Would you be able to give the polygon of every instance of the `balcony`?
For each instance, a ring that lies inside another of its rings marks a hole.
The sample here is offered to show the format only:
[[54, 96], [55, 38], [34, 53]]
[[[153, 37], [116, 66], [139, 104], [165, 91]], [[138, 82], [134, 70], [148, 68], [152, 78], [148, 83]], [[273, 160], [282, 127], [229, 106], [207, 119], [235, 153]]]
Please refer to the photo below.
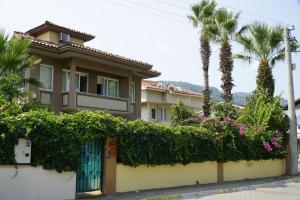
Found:
[[68, 92], [64, 92], [66, 93], [62, 93], [62, 105], [63, 109], [67, 110], [70, 109], [97, 109], [104, 110], [112, 112], [124, 112], [122, 113], [128, 112], [128, 99], [124, 98], [112, 97], [89, 93], [81, 92], [76, 92], [75, 95], [75, 108], [73, 108], [72, 104], [71, 106], [72, 102], [70, 102], [70, 93]]

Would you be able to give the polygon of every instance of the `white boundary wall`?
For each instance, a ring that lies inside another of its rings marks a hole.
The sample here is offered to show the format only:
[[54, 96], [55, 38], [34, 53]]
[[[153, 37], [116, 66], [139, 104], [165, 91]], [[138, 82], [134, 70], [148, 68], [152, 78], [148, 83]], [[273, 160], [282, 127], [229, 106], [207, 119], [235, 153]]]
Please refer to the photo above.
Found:
[[39, 199], [48, 200], [68, 200], [75, 199], [76, 181], [76, 173], [72, 172], [67, 172], [59, 173], [54, 170], [46, 170], [41, 167], [32, 167], [28, 165], [17, 165], [17, 169], [12, 165], [0, 165], [0, 200], [41, 200]]

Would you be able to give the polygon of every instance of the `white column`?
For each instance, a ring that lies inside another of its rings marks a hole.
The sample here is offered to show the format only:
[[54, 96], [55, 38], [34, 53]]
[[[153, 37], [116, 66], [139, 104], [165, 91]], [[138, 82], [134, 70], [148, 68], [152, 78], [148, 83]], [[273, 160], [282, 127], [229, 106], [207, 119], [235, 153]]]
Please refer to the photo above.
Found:
[[75, 109], [76, 107], [76, 63], [73, 61], [72, 60], [70, 67], [70, 80], [69, 97], [69, 106], [71, 109]]
[[131, 74], [129, 74], [128, 81], [128, 106], [127, 104], [128, 108], [128, 114], [132, 114], [131, 109], [132, 102], [131, 91], [131, 86], [132, 78]]

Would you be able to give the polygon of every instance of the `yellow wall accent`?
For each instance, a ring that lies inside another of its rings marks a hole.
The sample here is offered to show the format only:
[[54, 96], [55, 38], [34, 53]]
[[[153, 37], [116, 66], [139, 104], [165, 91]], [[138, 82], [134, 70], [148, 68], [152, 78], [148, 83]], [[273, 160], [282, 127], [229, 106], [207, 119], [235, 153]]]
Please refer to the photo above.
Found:
[[224, 181], [230, 181], [248, 179], [271, 177], [284, 175], [286, 171], [286, 164], [285, 160], [275, 159], [277, 160], [270, 160], [248, 161], [244, 161], [244, 160], [236, 162], [232, 162], [232, 161], [224, 163]]
[[70, 37], [70, 42], [73, 43], [81, 45], [84, 45], [84, 41], [73, 37]]
[[123, 192], [141, 190], [159, 188], [174, 187], [178, 186], [191, 185], [195, 185], [198, 180], [198, 184], [213, 183], [217, 183], [217, 162], [204, 162], [202, 163], [192, 163], [187, 165], [177, 164], [173, 166], [167, 165], [151, 167], [145, 166], [146, 165], [136, 167], [136, 168], [128, 166], [121, 164], [117, 164], [116, 175], [116, 192]]

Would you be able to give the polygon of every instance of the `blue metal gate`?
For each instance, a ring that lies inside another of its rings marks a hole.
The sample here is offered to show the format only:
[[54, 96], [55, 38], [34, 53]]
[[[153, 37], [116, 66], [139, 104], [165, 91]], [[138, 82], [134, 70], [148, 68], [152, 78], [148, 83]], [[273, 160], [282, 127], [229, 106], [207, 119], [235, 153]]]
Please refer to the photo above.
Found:
[[80, 155], [81, 157], [79, 169], [78, 168], [76, 179], [76, 192], [86, 192], [90, 191], [101, 190], [102, 167], [102, 160], [103, 142], [101, 141], [94, 141], [80, 146]]

